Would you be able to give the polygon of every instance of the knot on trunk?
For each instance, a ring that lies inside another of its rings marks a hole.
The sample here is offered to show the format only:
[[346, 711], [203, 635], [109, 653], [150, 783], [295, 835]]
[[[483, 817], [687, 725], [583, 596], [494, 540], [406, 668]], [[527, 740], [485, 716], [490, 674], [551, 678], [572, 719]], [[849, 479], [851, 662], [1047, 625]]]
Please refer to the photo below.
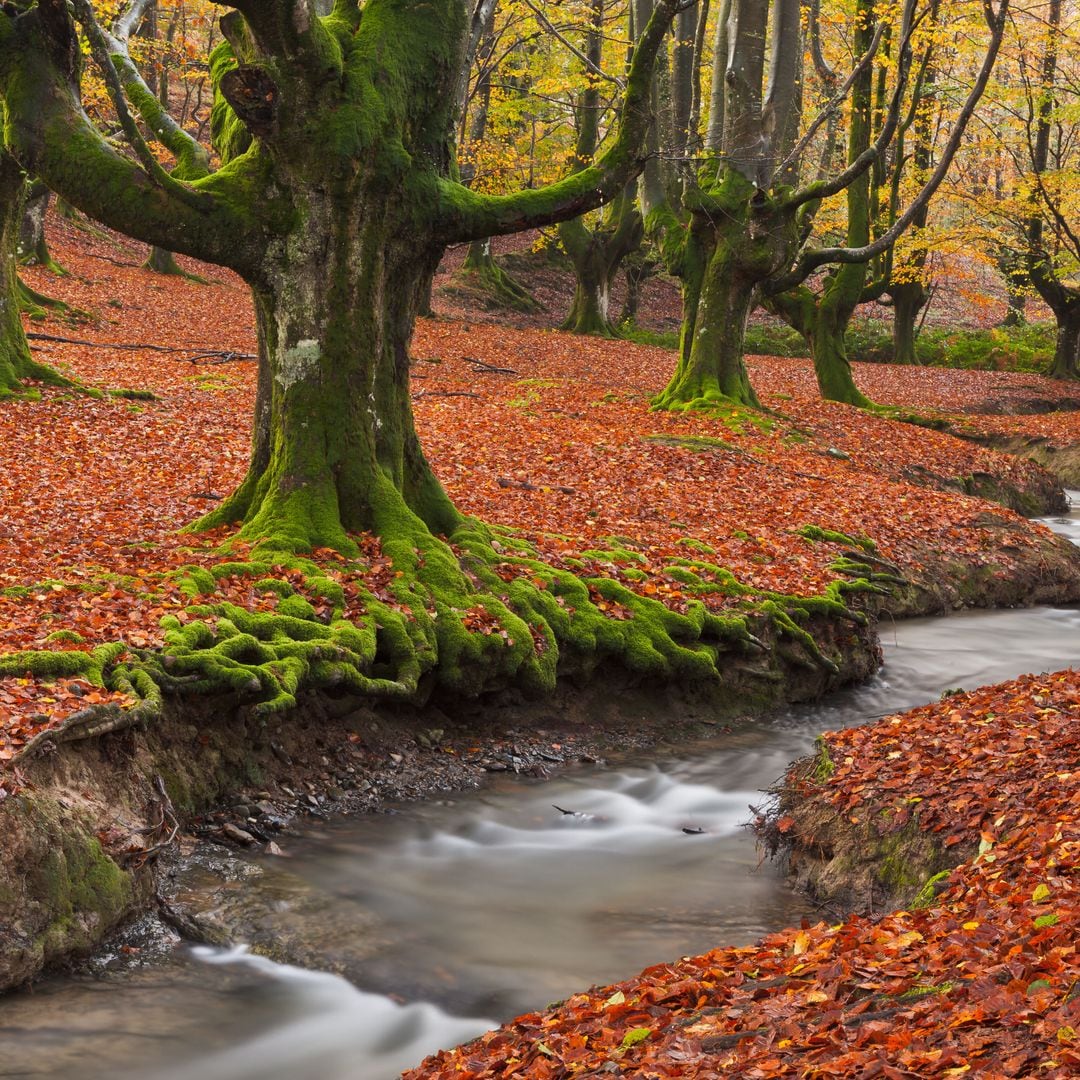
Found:
[[254, 65], [240, 65], [221, 76], [220, 91], [236, 114], [254, 136], [271, 135], [275, 129], [279, 96], [279, 89], [265, 70]]

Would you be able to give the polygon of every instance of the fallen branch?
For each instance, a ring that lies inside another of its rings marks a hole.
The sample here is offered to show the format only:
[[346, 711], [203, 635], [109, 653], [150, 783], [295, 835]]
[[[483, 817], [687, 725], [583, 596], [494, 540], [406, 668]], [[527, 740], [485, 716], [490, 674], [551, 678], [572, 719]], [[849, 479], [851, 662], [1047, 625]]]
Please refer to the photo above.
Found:
[[[34, 332], [28, 332], [26, 336], [28, 340], [33, 340], [100, 348], [106, 348], [127, 351], [150, 351], [168, 353], [178, 353], [189, 352], [191, 347], [168, 346], [146, 343], [129, 343], [99, 342]], [[227, 350], [213, 350], [195, 354], [186, 358], [191, 364], [203, 359], [213, 363], [223, 363], [241, 360], [258, 360], [258, 355]]]
[[259, 359], [257, 354], [253, 354], [228, 351], [217, 352], [216, 351], [198, 354], [184, 359], [193, 364], [201, 360], [206, 360], [211, 365], [242, 361], [251, 361]]
[[462, 356], [462, 360], [475, 366], [481, 370], [489, 373], [515, 375], [519, 374], [517, 370], [511, 368], [496, 366], [472, 357]]
[[479, 399], [481, 395], [468, 391], [445, 391], [429, 390], [427, 391], [421, 391], [413, 395], [413, 400], [419, 400], [426, 397], [465, 397]]
[[515, 488], [528, 491], [551, 490], [566, 494], [577, 494], [576, 489], [569, 487], [557, 485], [538, 485], [522, 480], [516, 480], [503, 477], [498, 477], [496, 482], [500, 487], [507, 488]]

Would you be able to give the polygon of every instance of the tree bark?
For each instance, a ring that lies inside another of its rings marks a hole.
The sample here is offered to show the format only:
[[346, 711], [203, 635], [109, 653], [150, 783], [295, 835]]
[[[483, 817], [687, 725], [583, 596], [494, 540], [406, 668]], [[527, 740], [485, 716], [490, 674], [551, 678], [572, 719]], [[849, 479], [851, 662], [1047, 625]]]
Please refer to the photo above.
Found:
[[1074, 296], [1069, 303], [1055, 310], [1057, 325], [1054, 357], [1048, 374], [1051, 378], [1073, 380], [1080, 379], [1080, 296]]
[[23, 265], [42, 266], [59, 275], [66, 275], [67, 271], [54, 260], [49, 249], [45, 229], [46, 216], [52, 193], [47, 186], [38, 181], [26, 181], [23, 194], [23, 204], [17, 248], [18, 261]]
[[[560, 240], [575, 270], [575, 291], [571, 307], [560, 329], [576, 333], [614, 337], [618, 334], [609, 312], [611, 287], [622, 263], [642, 242], [644, 231], [632, 187], [618, 195], [601, 213], [599, 221], [590, 226], [582, 217], [565, 222], [558, 227]], [[578, 131], [574, 159], [575, 169], [583, 169], [591, 163], [598, 149], [600, 95], [594, 82], [583, 91], [577, 107]], [[599, 69], [602, 60], [604, 0], [593, 0], [590, 26], [586, 36], [585, 55], [590, 64]]]
[[20, 293], [16, 255], [22, 221], [24, 179], [20, 167], [9, 154], [0, 150], [0, 257], [2, 264], [0, 271], [0, 396], [19, 392], [23, 389], [22, 380], [30, 378], [56, 385], [68, 385], [68, 381], [32, 359], [20, 317]]
[[893, 351], [895, 364], [916, 365], [920, 363], [916, 350], [918, 318], [929, 298], [928, 291], [920, 279], [892, 285], [890, 289], [893, 302]]
[[439, 248], [417, 242], [401, 219], [408, 216], [370, 194], [364, 205], [346, 207], [333, 198], [311, 199], [303, 230], [286, 238], [266, 263], [254, 290], [268, 375], [258, 405], [255, 443], [250, 471], [238, 491], [203, 522], [245, 521], [244, 534], [273, 540], [280, 547], [326, 546], [348, 548], [348, 533], [367, 529], [380, 534], [451, 533], [460, 519], [425, 460], [415, 432], [409, 390], [409, 350], [419, 294], [438, 262]]

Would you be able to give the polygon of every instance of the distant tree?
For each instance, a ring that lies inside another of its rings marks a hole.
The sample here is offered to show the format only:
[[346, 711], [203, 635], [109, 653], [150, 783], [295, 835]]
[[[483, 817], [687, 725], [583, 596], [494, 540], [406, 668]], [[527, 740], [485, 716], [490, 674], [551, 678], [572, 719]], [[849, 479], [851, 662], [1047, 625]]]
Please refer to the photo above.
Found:
[[[676, 207], [647, 168], [642, 185], [647, 227], [660, 238], [667, 264], [683, 280], [684, 314], [679, 361], [673, 378], [655, 404], [680, 409], [727, 400], [756, 406], [757, 401], [742, 360], [746, 318], [761, 296], [778, 297], [802, 285], [821, 267], [832, 266], [808, 331], [813, 337], [817, 377], [823, 397], [864, 405], [866, 401], [854, 383], [842, 344], [842, 330], [865, 285], [865, 264], [888, 249], [911, 224], [940, 185], [988, 79], [1006, 23], [1008, 0], [994, 10], [987, 1], [980, 6], [990, 35], [974, 85], [954, 117], [950, 137], [942, 147], [936, 168], [891, 226], [879, 236], [870, 236], [870, 169], [893, 147], [912, 74], [916, 2], [906, 0], [898, 16], [868, 0], [857, 0], [853, 19], [856, 61], [847, 80], [810, 124], [802, 124], [803, 52], [800, 0], [724, 0], [716, 27], [710, 111], [702, 156], [684, 182], [683, 209]], [[816, 163], [814, 137], [835, 138], [830, 119], [851, 93], [847, 164], [809, 180], [803, 177]], [[868, 75], [882, 37], [888, 26], [893, 37], [892, 86], [876, 133], [871, 132]], [[843, 247], [813, 243], [814, 219], [824, 202], [842, 194], [847, 202]]]

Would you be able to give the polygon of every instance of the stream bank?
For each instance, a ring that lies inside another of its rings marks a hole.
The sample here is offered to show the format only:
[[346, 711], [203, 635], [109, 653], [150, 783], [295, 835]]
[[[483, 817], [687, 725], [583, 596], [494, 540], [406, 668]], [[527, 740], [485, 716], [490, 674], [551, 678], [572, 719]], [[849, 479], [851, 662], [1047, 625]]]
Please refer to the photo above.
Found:
[[[542, 777], [566, 764], [671, 739], [686, 739], [789, 702], [812, 700], [847, 683], [864, 680], [876, 670], [879, 654], [874, 629], [817, 616], [807, 626], [821, 650], [839, 661], [836, 673], [810, 661], [799, 646], [779, 639], [771, 625], [759, 628], [767, 648], [756, 659], [729, 664], [719, 683], [657, 686], [618, 670], [604, 670], [584, 686], [563, 685], [555, 697], [530, 702], [510, 692], [476, 701], [443, 701], [421, 709], [374, 709], [359, 699], [310, 694], [295, 712], [266, 720], [234, 697], [172, 699], [164, 718], [146, 730], [130, 729], [87, 741], [57, 744], [3, 775], [7, 797], [0, 801], [0, 923], [7, 931], [0, 941], [0, 990], [20, 985], [47, 968], [91, 952], [113, 928], [156, 903], [155, 858], [183, 830], [243, 847], [270, 845], [293, 815], [376, 810], [388, 802], [474, 787], [502, 771]], [[883, 615], [927, 614], [961, 608], [1080, 600], [1080, 554], [1066, 542], [1032, 529], [1010, 513], [987, 509], [971, 521], [1001, 558], [944, 564], [930, 548], [916, 565], [902, 568], [912, 583], [881, 604]], [[229, 938], [225, 931], [170, 908], [171, 916], [189, 937], [214, 942]]]
[[[420, 709], [378, 707], [358, 698], [309, 693], [298, 710], [266, 719], [234, 697], [170, 699], [164, 717], [148, 726], [51, 746], [2, 775], [17, 790], [0, 802], [0, 991], [26, 982], [46, 968], [90, 953], [112, 929], [155, 904], [156, 857], [184, 830], [242, 847], [268, 845], [295, 814], [352, 813], [377, 809], [385, 803], [478, 786], [490, 775], [511, 771], [540, 777], [568, 762], [598, 760], [612, 748], [645, 747], [662, 738], [691, 735], [783, 703], [809, 699], [872, 674], [880, 660], [876, 637], [869, 626], [818, 617], [806, 625], [821, 649], [838, 660], [835, 672], [811, 662], [765, 624], [758, 628], [765, 647], [756, 658], [730, 666], [716, 684], [645, 684], [624, 670], [601, 670], [584, 686], [563, 685], [555, 696], [537, 701], [510, 692], [477, 700], [440, 701]], [[215, 941], [214, 932], [172, 915], [196, 939]]]

